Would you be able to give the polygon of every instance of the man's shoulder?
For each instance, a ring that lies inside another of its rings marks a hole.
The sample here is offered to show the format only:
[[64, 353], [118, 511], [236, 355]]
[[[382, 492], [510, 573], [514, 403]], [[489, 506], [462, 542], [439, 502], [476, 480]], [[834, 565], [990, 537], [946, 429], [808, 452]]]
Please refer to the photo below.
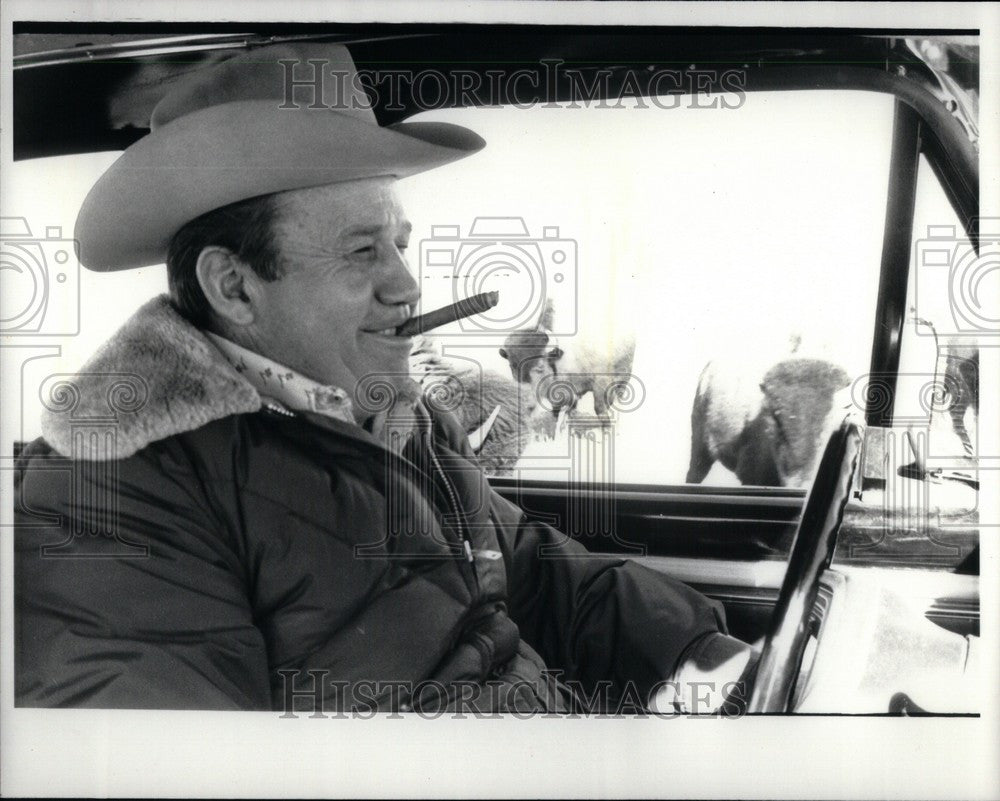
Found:
[[246, 437], [245, 425], [240, 419], [251, 415], [238, 414], [211, 421], [193, 430], [169, 435], [152, 441], [137, 450], [128, 445], [123, 449], [117, 448], [114, 428], [110, 427], [104, 434], [106, 439], [100, 451], [96, 453], [93, 448], [78, 449], [73, 442], [69, 448], [57, 448], [43, 435], [18, 447], [15, 459], [15, 480], [20, 480], [26, 472], [45, 472], [72, 470], [74, 474], [82, 478], [114, 472], [117, 480], [128, 482], [153, 470], [168, 473], [175, 481], [194, 471], [193, 466], [197, 463], [205, 467], [218, 463], [232, 462], [232, 454]]
[[[312, 478], [315, 468], [275, 444], [265, 425], [255, 423], [253, 413], [228, 416], [205, 424], [197, 429], [164, 437], [117, 459], [93, 459], [62, 453], [41, 437], [25, 445], [17, 457], [14, 479], [15, 514], [18, 526], [25, 534], [27, 527], [52, 526], [54, 514], [57, 520], [72, 520], [82, 515], [115, 514], [133, 521], [144, 520], [157, 527], [172, 518], [191, 519], [200, 528], [211, 528], [209, 521], [225, 520], [227, 504], [244, 491], [282, 504], [291, 488]], [[104, 456], [113, 454], [113, 443], [104, 450]], [[225, 531], [225, 524], [212, 530]]]
[[203, 332], [181, 317], [164, 295], [142, 305], [74, 375], [51, 385], [41, 417], [42, 431], [47, 441], [59, 452], [101, 462], [128, 456], [179, 433], [198, 430], [208, 423], [261, 408], [260, 396], [250, 383], [234, 369]]

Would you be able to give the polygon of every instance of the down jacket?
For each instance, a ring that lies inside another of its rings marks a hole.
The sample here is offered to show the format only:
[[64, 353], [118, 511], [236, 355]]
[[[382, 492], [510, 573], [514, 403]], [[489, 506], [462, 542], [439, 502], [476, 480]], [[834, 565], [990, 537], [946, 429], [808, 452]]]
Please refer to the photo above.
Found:
[[683, 584], [624, 559], [593, 557], [554, 528], [534, 521], [490, 488], [460, 428], [448, 414], [424, 415], [417, 434], [398, 457], [360, 427], [308, 412], [289, 414], [264, 407], [256, 391], [203, 335], [159, 297], [141, 308], [74, 379], [49, 387], [44, 434], [22, 452], [16, 482], [16, 703], [25, 706], [311, 710], [456, 708], [567, 711], [574, 702], [572, 688], [590, 693], [603, 686], [611, 701], [628, 691], [644, 698], [656, 683], [669, 677], [688, 645], [725, 627], [719, 607]]

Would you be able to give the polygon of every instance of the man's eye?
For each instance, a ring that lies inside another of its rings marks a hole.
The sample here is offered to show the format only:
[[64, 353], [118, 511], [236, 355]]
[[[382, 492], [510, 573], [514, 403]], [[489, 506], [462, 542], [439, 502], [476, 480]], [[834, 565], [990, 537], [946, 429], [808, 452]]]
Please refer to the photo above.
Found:
[[366, 256], [374, 253], [375, 249], [373, 245], [369, 245], [357, 248], [351, 252], [355, 255]]
[[401, 242], [397, 242], [396, 247], [400, 252], [404, 252], [409, 248], [409, 243], [405, 241]]

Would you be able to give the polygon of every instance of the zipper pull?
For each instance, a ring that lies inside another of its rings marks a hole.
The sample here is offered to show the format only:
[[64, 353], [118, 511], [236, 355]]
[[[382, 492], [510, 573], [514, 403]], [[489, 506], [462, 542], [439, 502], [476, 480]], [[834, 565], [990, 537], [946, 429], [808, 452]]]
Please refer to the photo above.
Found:
[[463, 539], [463, 544], [466, 556], [476, 583], [478, 587], [479, 580], [478, 571], [476, 565], [472, 547], [469, 539]]

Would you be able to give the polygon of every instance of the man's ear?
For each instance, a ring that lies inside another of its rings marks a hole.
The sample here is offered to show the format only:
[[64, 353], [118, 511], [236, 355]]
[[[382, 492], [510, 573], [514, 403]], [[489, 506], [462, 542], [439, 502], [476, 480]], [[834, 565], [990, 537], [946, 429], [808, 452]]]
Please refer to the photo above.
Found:
[[251, 281], [249, 277], [251, 269], [226, 248], [218, 246], [208, 246], [200, 252], [195, 268], [198, 281], [205, 296], [216, 314], [225, 322], [239, 326], [248, 325], [255, 320], [255, 312], [251, 299], [252, 295]]

